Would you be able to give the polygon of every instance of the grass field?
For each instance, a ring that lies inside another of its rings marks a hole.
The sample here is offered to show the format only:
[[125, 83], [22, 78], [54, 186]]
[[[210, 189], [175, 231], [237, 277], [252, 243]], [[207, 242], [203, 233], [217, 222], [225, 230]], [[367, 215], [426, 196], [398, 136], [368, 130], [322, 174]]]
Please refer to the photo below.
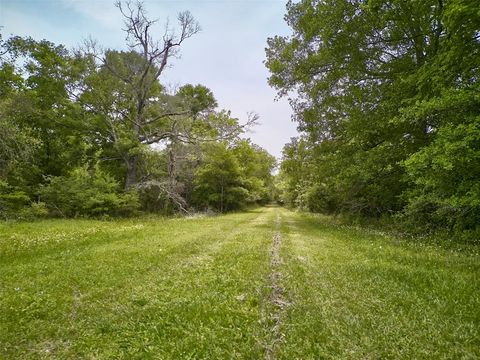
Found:
[[0, 359], [233, 359], [480, 359], [480, 256], [478, 248], [449, 249], [412, 241], [408, 242], [370, 231], [338, 225], [329, 218], [292, 212], [282, 208], [268, 207], [247, 212], [215, 217], [174, 219], [151, 218], [109, 221], [75, 220], [58, 220], [0, 225]]

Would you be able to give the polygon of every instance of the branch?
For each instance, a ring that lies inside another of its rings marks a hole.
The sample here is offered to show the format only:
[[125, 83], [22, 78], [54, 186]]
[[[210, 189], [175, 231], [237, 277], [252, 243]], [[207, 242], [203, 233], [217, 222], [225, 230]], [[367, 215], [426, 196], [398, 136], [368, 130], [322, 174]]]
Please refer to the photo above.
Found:
[[145, 135], [141, 139], [142, 143], [150, 145], [165, 140], [170, 139], [170, 140], [174, 139], [187, 144], [194, 144], [230, 140], [236, 137], [241, 133], [258, 123], [259, 115], [254, 112], [249, 112], [247, 115], [247, 121], [243, 124], [231, 127], [230, 129], [219, 129], [220, 134], [212, 137], [207, 137], [197, 136], [190, 133], [180, 133], [175, 130], [176, 121], [170, 131], [162, 131], [161, 133], [155, 132], [149, 135]]
[[183, 111], [179, 112], [171, 111], [173, 112], [168, 112], [157, 116], [148, 121], [144, 122], [144, 125], [150, 125], [163, 118], [171, 116], [178, 116], [187, 115], [191, 112], [187, 111]]
[[[183, 214], [189, 214], [189, 211], [186, 209], [188, 205], [185, 199], [173, 189], [171, 187], [168, 182], [162, 182], [154, 180], [150, 180], [139, 184], [136, 187], [140, 189], [148, 189], [152, 187], [158, 187], [162, 193], [166, 195], [168, 199], [172, 201]], [[160, 196], [157, 198], [160, 199]]]

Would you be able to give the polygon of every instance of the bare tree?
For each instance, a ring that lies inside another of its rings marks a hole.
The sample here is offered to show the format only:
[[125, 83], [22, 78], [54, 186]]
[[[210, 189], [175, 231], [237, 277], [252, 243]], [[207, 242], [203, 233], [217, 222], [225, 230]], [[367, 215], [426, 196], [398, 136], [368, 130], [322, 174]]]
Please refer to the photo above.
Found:
[[[181, 96], [169, 96], [161, 87], [159, 79], [167, 67], [171, 58], [176, 56], [183, 42], [200, 31], [200, 27], [188, 10], [177, 15], [178, 25], [176, 31], [167, 23], [158, 39], [152, 36], [157, 20], [148, 20], [146, 11], [142, 2], [119, 1], [115, 4], [123, 16], [128, 52], [99, 49], [95, 42], [91, 40], [85, 44], [87, 53], [95, 59], [96, 72], [99, 77], [95, 83], [101, 91], [97, 91], [93, 88], [89, 100], [97, 104], [83, 104], [92, 108], [92, 112], [101, 112], [103, 129], [111, 144], [118, 149], [117, 153], [126, 166], [125, 188], [155, 186], [162, 190], [182, 212], [186, 205], [177, 191], [178, 185], [175, 180], [176, 166], [175, 143], [195, 144], [201, 142], [215, 141], [232, 139], [254, 124], [258, 118], [257, 114], [249, 113], [245, 124], [239, 124], [237, 120], [222, 112], [215, 114], [213, 109], [217, 106], [212, 94], [213, 102], [206, 101], [204, 108], [196, 106], [190, 107], [189, 100]], [[139, 162], [140, 156], [135, 147], [154, 144], [164, 142], [170, 143], [169, 170], [169, 181], [163, 183], [149, 181], [148, 177], [141, 180], [146, 184], [138, 183]], [[202, 91], [207, 100], [209, 96], [208, 89], [199, 85], [191, 87], [193, 99], [197, 99], [195, 91]], [[199, 128], [215, 129], [204, 133], [195, 130]], [[199, 121], [203, 122], [201, 127], [197, 126]]]
[[[160, 77], [166, 68], [170, 58], [178, 54], [179, 48], [184, 41], [200, 31], [200, 27], [188, 10], [177, 15], [178, 25], [178, 33], [166, 23], [162, 39], [156, 39], [152, 36], [153, 26], [158, 20], [149, 20], [146, 15], [146, 11], [142, 2], [135, 2], [129, 1], [125, 2], [117, 1], [116, 6], [124, 17], [124, 28], [128, 49], [133, 53], [137, 54], [142, 60], [128, 65], [128, 72], [119, 70], [112, 58], [105, 54], [100, 58], [102, 66], [106, 67], [109, 71], [129, 88], [133, 95], [133, 110], [121, 112], [118, 116], [132, 124], [131, 130], [140, 143], [149, 144], [168, 138], [169, 133], [164, 133], [159, 136], [158, 131], [154, 130], [155, 126], [167, 118], [186, 115], [188, 111], [176, 110], [167, 110], [154, 114], [146, 111], [149, 105], [156, 100], [152, 98], [152, 88], [157, 84]], [[126, 169], [125, 187], [129, 188], [136, 184], [138, 160], [138, 155], [124, 154]]]

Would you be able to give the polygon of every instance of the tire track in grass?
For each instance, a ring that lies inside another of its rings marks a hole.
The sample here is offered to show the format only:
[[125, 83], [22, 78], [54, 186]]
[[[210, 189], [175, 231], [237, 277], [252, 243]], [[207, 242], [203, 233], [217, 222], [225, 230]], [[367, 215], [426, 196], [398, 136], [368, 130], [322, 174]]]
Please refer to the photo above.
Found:
[[265, 358], [268, 360], [272, 360], [276, 359], [276, 355], [279, 347], [283, 340], [284, 335], [281, 331], [282, 323], [282, 316], [286, 307], [291, 304], [285, 299], [285, 290], [282, 285], [283, 275], [280, 268], [283, 262], [280, 253], [280, 249], [282, 245], [282, 236], [280, 231], [281, 221], [281, 217], [277, 210], [274, 226], [274, 234], [272, 238], [272, 243], [270, 252], [271, 258], [271, 272], [269, 278], [271, 290], [269, 300], [271, 311], [269, 315], [269, 323], [271, 324], [269, 342], [265, 347]]

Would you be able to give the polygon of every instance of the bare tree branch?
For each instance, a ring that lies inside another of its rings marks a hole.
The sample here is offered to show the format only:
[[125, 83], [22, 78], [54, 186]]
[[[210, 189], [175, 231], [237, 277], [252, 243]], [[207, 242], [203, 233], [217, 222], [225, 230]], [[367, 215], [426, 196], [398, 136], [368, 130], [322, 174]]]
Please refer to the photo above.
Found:
[[188, 205], [186, 201], [178, 192], [171, 188], [170, 184], [167, 182], [162, 182], [154, 180], [148, 180], [150, 181], [145, 181], [136, 185], [137, 189], [148, 189], [153, 187], [157, 187], [163, 195], [167, 196], [167, 198], [173, 202], [181, 212], [185, 214], [189, 214], [189, 211], [187, 209]]

